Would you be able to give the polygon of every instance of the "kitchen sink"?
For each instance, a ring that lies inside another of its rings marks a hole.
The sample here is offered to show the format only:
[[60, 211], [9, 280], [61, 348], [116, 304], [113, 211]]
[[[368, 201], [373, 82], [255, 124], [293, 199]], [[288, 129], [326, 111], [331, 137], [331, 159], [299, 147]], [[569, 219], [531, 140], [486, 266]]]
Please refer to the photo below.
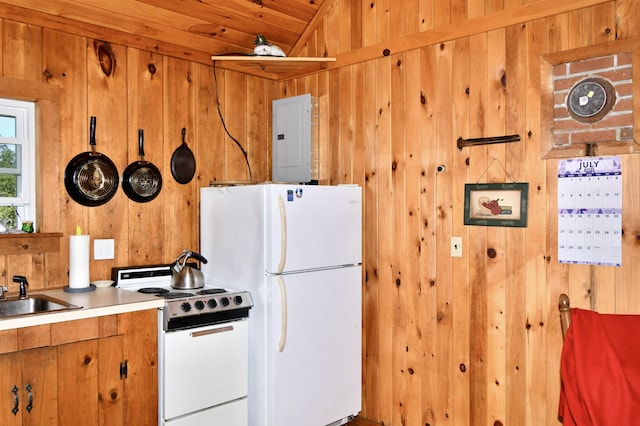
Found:
[[16, 296], [0, 300], [0, 319], [6, 318], [10, 318], [27, 315], [55, 312], [81, 308], [66, 302], [43, 295], [31, 295], [25, 299], [21, 299]]

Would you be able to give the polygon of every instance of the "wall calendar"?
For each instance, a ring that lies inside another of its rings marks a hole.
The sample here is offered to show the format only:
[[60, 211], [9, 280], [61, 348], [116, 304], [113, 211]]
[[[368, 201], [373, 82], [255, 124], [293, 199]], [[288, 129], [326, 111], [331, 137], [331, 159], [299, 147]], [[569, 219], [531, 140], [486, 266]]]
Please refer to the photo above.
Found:
[[558, 261], [564, 263], [621, 266], [622, 256], [622, 178], [620, 156], [598, 158], [594, 157], [560, 160], [558, 170]]

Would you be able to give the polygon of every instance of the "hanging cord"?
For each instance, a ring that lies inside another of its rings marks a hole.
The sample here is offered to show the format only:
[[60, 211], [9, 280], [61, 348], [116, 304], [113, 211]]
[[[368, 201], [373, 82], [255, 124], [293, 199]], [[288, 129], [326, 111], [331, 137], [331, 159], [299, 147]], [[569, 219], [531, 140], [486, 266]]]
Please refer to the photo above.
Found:
[[235, 143], [241, 151], [243, 155], [248, 169], [250, 182], [253, 180], [252, 176], [252, 172], [248, 158], [247, 152], [239, 141], [231, 135], [227, 128], [224, 118], [221, 111], [219, 99], [218, 86], [217, 76], [216, 69], [216, 60], [213, 63], [213, 72], [215, 87], [215, 95], [216, 99], [217, 109], [221, 122], [226, 133]]
[[493, 157], [491, 161], [487, 166], [476, 182], [477, 183], [479, 183], [482, 178], [487, 172], [490, 167], [495, 160], [499, 163], [502, 168], [505, 174], [511, 181], [511, 182], [515, 183], [515, 181], [509, 174], [506, 170], [502, 163], [501, 164], [500, 160], [495, 157]]

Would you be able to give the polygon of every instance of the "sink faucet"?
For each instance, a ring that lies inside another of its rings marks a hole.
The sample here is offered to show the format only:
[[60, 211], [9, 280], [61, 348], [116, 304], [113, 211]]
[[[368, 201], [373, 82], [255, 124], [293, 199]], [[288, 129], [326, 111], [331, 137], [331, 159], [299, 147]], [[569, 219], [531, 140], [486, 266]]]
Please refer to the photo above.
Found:
[[27, 292], [26, 288], [28, 284], [26, 277], [18, 275], [14, 275], [13, 278], [13, 282], [16, 282], [20, 284], [19, 297], [21, 299], [26, 299], [27, 297]]

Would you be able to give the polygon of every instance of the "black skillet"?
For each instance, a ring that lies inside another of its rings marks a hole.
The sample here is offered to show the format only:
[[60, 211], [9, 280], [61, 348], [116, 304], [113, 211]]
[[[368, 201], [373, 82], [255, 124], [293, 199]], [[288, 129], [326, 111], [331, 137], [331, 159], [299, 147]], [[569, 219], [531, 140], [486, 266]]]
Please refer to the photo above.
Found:
[[138, 202], [147, 202], [156, 198], [160, 191], [162, 186], [162, 180], [160, 172], [156, 166], [148, 161], [144, 161], [144, 138], [143, 129], [139, 129], [138, 134], [138, 148], [140, 160], [129, 164], [123, 173], [122, 186], [125, 193], [131, 200]]
[[186, 184], [190, 182], [194, 176], [196, 167], [195, 159], [193, 153], [185, 141], [186, 128], [182, 128], [182, 143], [174, 152], [171, 159], [171, 171], [174, 178], [179, 184]]
[[106, 203], [114, 196], [118, 188], [119, 178], [119, 173], [114, 163], [106, 156], [95, 151], [95, 133], [96, 117], [92, 116], [90, 120], [90, 141], [91, 151], [78, 154], [69, 162], [65, 170], [64, 177], [65, 188], [73, 200], [85, 206], [98, 206]]

